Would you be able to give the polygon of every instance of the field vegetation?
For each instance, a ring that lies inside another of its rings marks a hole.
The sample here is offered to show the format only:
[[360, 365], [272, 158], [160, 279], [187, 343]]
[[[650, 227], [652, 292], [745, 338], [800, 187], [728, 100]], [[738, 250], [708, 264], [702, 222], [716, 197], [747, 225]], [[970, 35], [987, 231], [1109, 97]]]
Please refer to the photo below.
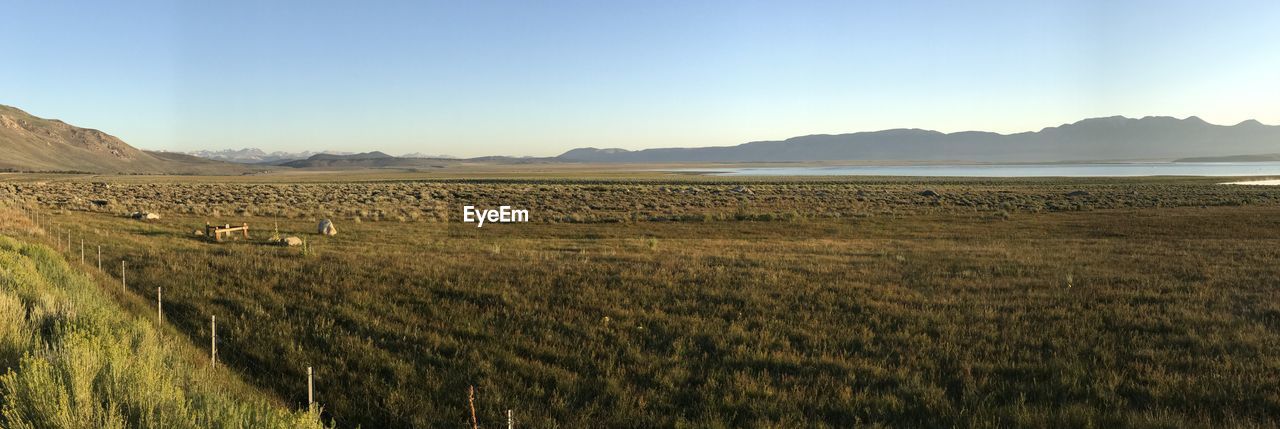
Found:
[[[106, 272], [94, 274], [104, 285], [118, 281], [119, 260], [128, 260], [129, 292], [120, 299], [144, 299], [164, 286], [168, 321], [195, 344], [207, 344], [210, 315], [226, 321], [220, 351], [227, 365], [295, 407], [305, 403], [305, 367], [316, 368], [317, 402], [342, 427], [457, 427], [470, 423], [467, 388], [475, 386], [477, 418], [484, 427], [505, 424], [506, 409], [525, 427], [1062, 427], [1276, 427], [1280, 410], [1280, 192], [1267, 188], [1223, 186], [1193, 179], [844, 181], [593, 180], [514, 180], [341, 183], [175, 183], [5, 182], [0, 191], [38, 213], [49, 234], [28, 236], [54, 247], [69, 231], [73, 245], [63, 255], [79, 265], [78, 239], [103, 247]], [[528, 208], [534, 222], [478, 228], [457, 222], [463, 204]], [[256, 229], [252, 240], [213, 244], [191, 233], [206, 223], [248, 223]], [[307, 238], [309, 251], [266, 243], [274, 229]], [[315, 235], [316, 220], [332, 216], [341, 232], [333, 238]], [[161, 212], [163, 219], [145, 223], [122, 216], [137, 209]], [[96, 272], [92, 250], [84, 269]]]
[[[194, 350], [176, 330], [154, 328], [154, 321], [133, 316], [101, 289], [94, 277], [69, 266], [63, 256], [43, 245], [25, 244], [0, 234], [0, 428], [321, 428], [318, 413], [290, 412], [266, 395], [240, 382], [232, 372], [210, 368], [194, 357]], [[25, 219], [21, 211], [0, 206], [0, 232], [37, 237], [44, 232]]]
[[971, 179], [895, 181], [890, 179], [834, 180], [710, 180], [703, 178], [676, 181], [638, 180], [628, 181], [584, 180], [463, 180], [315, 183], [194, 183], [179, 181], [136, 182], [103, 176], [95, 180], [60, 180], [29, 182], [0, 182], [0, 192], [10, 193], [41, 207], [122, 215], [141, 210], [208, 218], [263, 217], [309, 220], [324, 217], [350, 221], [438, 222], [459, 221], [461, 205], [491, 206], [508, 205], [529, 209], [544, 223], [594, 223], [741, 220], [782, 220], [954, 213], [1029, 213], [1138, 208], [1265, 205], [1280, 205], [1280, 192], [1258, 187], [1218, 185], [1224, 179], [1174, 181], [1167, 179], [1128, 181], [1111, 179], [991, 180]]

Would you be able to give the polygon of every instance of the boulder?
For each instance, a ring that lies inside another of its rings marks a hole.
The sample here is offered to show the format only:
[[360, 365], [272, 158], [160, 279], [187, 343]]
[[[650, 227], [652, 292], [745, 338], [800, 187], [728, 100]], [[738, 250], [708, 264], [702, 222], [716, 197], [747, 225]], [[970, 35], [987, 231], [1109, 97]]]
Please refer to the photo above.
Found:
[[143, 220], [158, 220], [162, 217], [158, 213], [150, 212], [135, 212], [131, 214], [132, 219]]
[[940, 195], [935, 191], [927, 189], [919, 193], [919, 195], [929, 197], [936, 197]]
[[1066, 194], [1066, 196], [1070, 197], [1089, 196], [1090, 194], [1089, 192], [1082, 190], [1076, 190], [1078, 191], [1073, 191]]
[[282, 243], [283, 245], [292, 247], [295, 246], [301, 246], [304, 242], [299, 238], [294, 236], [290, 236], [283, 239]]
[[327, 219], [322, 219], [318, 225], [318, 233], [322, 235], [329, 236], [335, 236], [338, 232], [335, 226], [331, 220]]

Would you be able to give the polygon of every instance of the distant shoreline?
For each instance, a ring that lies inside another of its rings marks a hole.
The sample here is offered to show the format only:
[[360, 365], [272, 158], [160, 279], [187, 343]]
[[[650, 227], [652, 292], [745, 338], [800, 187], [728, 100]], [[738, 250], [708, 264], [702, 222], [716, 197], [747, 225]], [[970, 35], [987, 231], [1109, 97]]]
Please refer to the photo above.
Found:
[[1245, 177], [1280, 176], [1280, 162], [1236, 163], [1208, 163], [1142, 162], [1116, 163], [991, 164], [930, 164], [908, 165], [852, 165], [768, 167], [750, 166], [707, 168], [684, 168], [661, 170], [677, 174], [697, 174], [720, 177], [829, 176], [939, 177], [998, 177], [1002, 178], [1037, 177], [1148, 177], [1171, 176], [1206, 177]]

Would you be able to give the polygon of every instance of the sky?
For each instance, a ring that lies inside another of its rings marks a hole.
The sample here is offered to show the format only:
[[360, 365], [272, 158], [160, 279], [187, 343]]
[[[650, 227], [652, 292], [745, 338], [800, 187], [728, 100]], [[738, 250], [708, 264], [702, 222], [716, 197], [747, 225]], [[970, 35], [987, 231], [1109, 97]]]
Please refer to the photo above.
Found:
[[38, 115], [109, 132], [142, 149], [181, 151], [254, 147], [270, 151], [382, 151], [393, 154], [553, 156], [575, 147], [628, 148], [718, 146], [807, 135], [908, 128], [1021, 132], [1102, 116], [1196, 116], [1226, 126], [1250, 119], [1280, 125], [1280, 1], [1254, 1], [765, 1], [416, 1], [394, 2], [258, 1], [133, 1], [105, 2], [0, 0], [0, 102]]

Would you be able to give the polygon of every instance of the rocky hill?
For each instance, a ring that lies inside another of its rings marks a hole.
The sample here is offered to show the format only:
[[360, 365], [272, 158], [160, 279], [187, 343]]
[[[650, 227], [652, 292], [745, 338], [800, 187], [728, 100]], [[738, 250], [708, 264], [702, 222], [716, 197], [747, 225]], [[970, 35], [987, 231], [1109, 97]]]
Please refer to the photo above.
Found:
[[78, 127], [55, 119], [40, 118], [16, 108], [0, 104], [0, 170], [38, 172], [71, 172], [149, 174], [239, 174], [263, 169], [176, 154], [143, 151], [133, 147], [118, 138], [98, 130]]

